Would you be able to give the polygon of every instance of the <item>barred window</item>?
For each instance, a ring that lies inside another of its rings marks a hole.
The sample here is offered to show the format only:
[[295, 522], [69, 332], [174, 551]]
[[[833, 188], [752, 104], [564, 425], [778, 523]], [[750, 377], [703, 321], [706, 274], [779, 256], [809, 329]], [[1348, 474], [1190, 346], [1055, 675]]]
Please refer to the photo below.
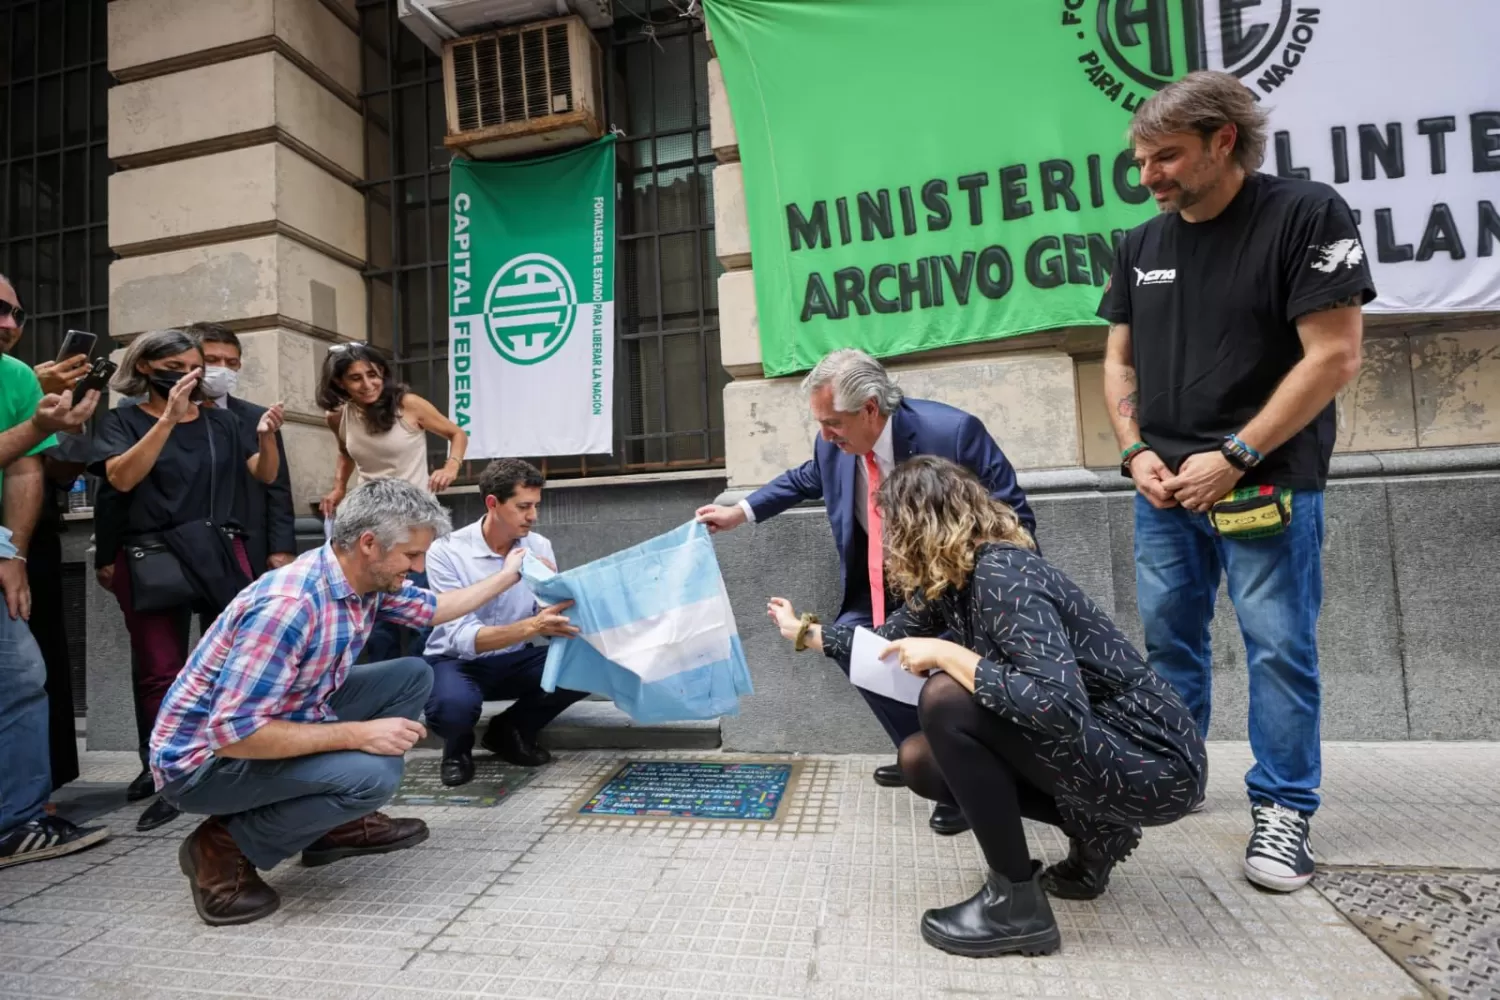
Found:
[[[554, 478], [722, 467], [724, 459], [722, 390], [727, 378], [719, 359], [717, 281], [722, 270], [715, 256], [706, 69], [709, 55], [701, 21], [680, 16], [684, 6], [668, 0], [616, 0], [614, 25], [597, 36], [604, 53], [607, 122], [623, 132], [619, 145], [617, 218], [615, 441], [613, 454], [535, 459]], [[393, 0], [359, 0], [367, 177], [369, 340], [393, 356], [397, 374], [442, 410], [448, 405], [447, 248], [449, 187], [441, 58], [400, 25]], [[476, 463], [468, 463], [465, 479], [477, 476]]]
[[0, 271], [10, 278], [28, 317], [22, 338], [12, 353], [30, 366], [55, 357], [67, 329], [83, 329], [99, 334], [101, 344], [108, 344], [108, 265], [113, 258], [107, 235], [107, 179], [112, 169], [107, 152], [107, 94], [111, 79], [106, 66], [107, 0], [0, 0], [0, 205]]

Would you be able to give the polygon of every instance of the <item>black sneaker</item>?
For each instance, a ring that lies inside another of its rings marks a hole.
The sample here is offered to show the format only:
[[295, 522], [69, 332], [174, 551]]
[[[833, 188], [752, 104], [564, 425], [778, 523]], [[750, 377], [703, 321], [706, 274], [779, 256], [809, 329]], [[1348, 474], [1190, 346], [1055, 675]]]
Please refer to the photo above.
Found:
[[80, 827], [57, 816], [43, 816], [14, 829], [0, 841], [0, 868], [32, 861], [54, 858], [87, 849], [109, 838], [110, 833], [107, 827]]
[[1254, 828], [1246, 852], [1243, 871], [1249, 881], [1264, 888], [1280, 892], [1290, 892], [1302, 888], [1311, 878], [1316, 867], [1309, 840], [1309, 818], [1297, 811], [1277, 804], [1257, 802], [1252, 805]]

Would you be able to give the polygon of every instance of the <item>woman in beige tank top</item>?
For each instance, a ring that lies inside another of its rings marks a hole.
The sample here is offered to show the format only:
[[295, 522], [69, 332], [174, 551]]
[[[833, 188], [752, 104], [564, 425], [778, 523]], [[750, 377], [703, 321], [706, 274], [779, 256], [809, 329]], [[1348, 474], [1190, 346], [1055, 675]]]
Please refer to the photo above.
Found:
[[[331, 347], [323, 367], [317, 402], [327, 410], [327, 422], [341, 445], [332, 489], [321, 502], [323, 516], [331, 517], [347, 491], [351, 474], [357, 472], [361, 480], [396, 477], [437, 494], [451, 485], [466, 451], [467, 435], [425, 399], [409, 391], [404, 384], [391, 378], [387, 364], [375, 350], [359, 342]], [[428, 473], [426, 433], [449, 439], [449, 457], [440, 469]]]

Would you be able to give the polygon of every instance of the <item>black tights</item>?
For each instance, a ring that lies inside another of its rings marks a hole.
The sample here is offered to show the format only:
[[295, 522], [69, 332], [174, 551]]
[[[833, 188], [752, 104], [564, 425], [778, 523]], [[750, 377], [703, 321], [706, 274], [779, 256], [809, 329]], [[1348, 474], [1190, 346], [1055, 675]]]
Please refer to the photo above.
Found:
[[1039, 762], [1039, 734], [1005, 721], [999, 715], [976, 704], [971, 694], [946, 674], [935, 674], [924, 686], [918, 707], [923, 731], [903, 741], [898, 758], [908, 787], [922, 797], [962, 808], [991, 869], [1015, 882], [1031, 879], [1031, 858], [1022, 823], [1022, 817], [1056, 826], [1064, 825], [1056, 803], [1055, 775]]

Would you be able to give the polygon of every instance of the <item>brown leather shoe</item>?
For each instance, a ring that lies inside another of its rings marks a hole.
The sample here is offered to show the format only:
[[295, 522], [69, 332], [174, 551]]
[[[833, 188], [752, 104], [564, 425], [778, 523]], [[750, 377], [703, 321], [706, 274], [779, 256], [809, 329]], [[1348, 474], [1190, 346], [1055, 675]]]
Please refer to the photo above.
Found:
[[429, 834], [426, 823], [419, 819], [394, 819], [378, 811], [332, 829], [302, 852], [302, 864], [307, 867], [321, 866], [346, 858], [360, 855], [385, 853], [409, 848], [426, 840]]
[[256, 869], [238, 848], [224, 824], [217, 817], [210, 817], [184, 840], [179, 850], [179, 865], [189, 879], [192, 898], [199, 915], [205, 923], [215, 926], [248, 923], [270, 915], [280, 906], [280, 896], [260, 878]]

